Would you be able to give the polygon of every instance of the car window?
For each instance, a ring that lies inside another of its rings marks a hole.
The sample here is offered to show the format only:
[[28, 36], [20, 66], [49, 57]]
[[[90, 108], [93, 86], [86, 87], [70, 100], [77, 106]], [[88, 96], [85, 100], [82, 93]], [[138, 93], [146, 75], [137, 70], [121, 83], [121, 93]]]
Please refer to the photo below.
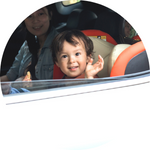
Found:
[[[64, 89], [64, 88], [73, 86], [74, 87], [80, 86], [84, 85], [84, 86], [96, 83], [97, 84], [104, 84], [118, 82], [126, 80], [134, 79], [143, 77], [148, 76], [150, 75], [150, 70], [146, 70], [148, 71], [139, 72], [139, 73], [130, 74], [122, 76], [112, 77], [101, 78], [89, 79], [64, 79], [46, 80], [41, 80], [25, 81], [6, 82], [3, 82], [3, 84], [8, 84], [12, 87], [10, 88], [14, 88], [18, 90], [19, 90], [20, 93], [25, 92], [29, 93], [26, 90], [28, 90], [30, 92], [35, 92], [33, 91], [41, 92], [43, 90], [53, 89], [60, 88]], [[26, 91], [20, 91], [21, 88], [24, 88], [25, 90]], [[11, 95], [15, 95], [13, 94], [8, 94]], [[17, 93], [15, 94], [20, 94], [18, 93]]]
[[35, 91], [48, 89], [57, 88], [63, 87], [74, 86], [79, 85], [88, 84], [96, 82], [105, 81], [105, 79], [99, 79], [101, 80], [97, 79], [92, 80], [86, 79], [58, 79], [54, 80], [41, 80], [25, 81], [21, 81], [9, 82], [12, 88], [14, 88], [18, 90], [21, 88], [24, 88], [30, 91]]
[[123, 19], [120, 24], [120, 38], [122, 43], [129, 44], [133, 44], [138, 42], [142, 40], [141, 39], [137, 32], [131, 25], [127, 20]]
[[[110, 78], [109, 80], [109, 77], [105, 78], [102, 77], [106, 77], [106, 74], [103, 74], [105, 75], [100, 77], [102, 78], [89, 80], [88, 79], [64, 80], [43, 80], [28, 82], [10, 82], [11, 86], [17, 89], [24, 88], [28, 89], [30, 91], [36, 91], [40, 90], [56, 88], [72, 86], [95, 83], [93, 82], [103, 83], [107, 81], [112, 81], [113, 79], [117, 80], [121, 78], [120, 77], [116, 78]], [[77, 3], [77, 5], [79, 4], [80, 0], [72, 0], [68, 1], [65, 1], [61, 2], [61, 4], [65, 5], [60, 7], [59, 3], [56, 3], [56, 7], [60, 13], [60, 11], [62, 11], [61, 16], [64, 16], [69, 15], [69, 14], [72, 10], [76, 8], [80, 8], [79, 6], [71, 5]], [[100, 54], [107, 60], [105, 61], [106, 63], [108, 59], [108, 57], [114, 45], [108, 46], [111, 44], [109, 43], [108, 42], [106, 46], [105, 44], [105, 48], [102, 48], [102, 43], [97, 42], [97, 38], [96, 40], [95, 42], [99, 50], [101, 49], [103, 50]], [[128, 40], [129, 37], [130, 39], [136, 36], [135, 40], [139, 40], [137, 39], [137, 33], [131, 25], [129, 25], [127, 21], [125, 20], [123, 20], [122, 28], [124, 32], [123, 32], [125, 35], [125, 28], [124, 28], [127, 22], [127, 30], [129, 28], [129, 29], [129, 36], [128, 33], [127, 35], [122, 37], [128, 37], [127, 40]], [[137, 64], [136, 61], [131, 60], [133, 61], [129, 63], [131, 64], [130, 67], [133, 64]], [[146, 64], [149, 64], [148, 62], [148, 58], [146, 54], [146, 60]], [[111, 13], [114, 14], [114, 12], [112, 12], [108, 11], [106, 14], [107, 16], [107, 13]], [[140, 58], [145, 58], [142, 54], [141, 56], [140, 54]], [[10, 61], [9, 57], [7, 55], [6, 63], [8, 59]], [[107, 72], [107, 67], [105, 67], [104, 71]], [[88, 5], [86, 4], [87, 7], [90, 4], [90, 7], [92, 3], [89, 3]], [[104, 12], [100, 14], [100, 16], [106, 13]], [[103, 39], [102, 37], [107, 37], [102, 35], [101, 38], [102, 39]], [[138, 62], [140, 62], [138, 58], [136, 57]], [[99, 35], [95, 37], [99, 38], [100, 37]], [[128, 43], [124, 40], [123, 43]], [[12, 46], [10, 46], [10, 51], [12, 48]], [[11, 56], [9, 52], [9, 56], [12, 57], [12, 54]], [[68, 8], [64, 6], [68, 6], [69, 6]], [[16, 45], [16, 43], [12, 43], [15, 45]], [[107, 63], [104, 65], [107, 66]], [[146, 69], [150, 67], [147, 65], [148, 66]], [[123, 40], [125, 39], [126, 38], [123, 38]], [[97, 58], [97, 54], [96, 57], [94, 58]], [[68, 9], [67, 10], [67, 11], [64, 10]], [[95, 23], [93, 22], [92, 22], [93, 24]], [[17, 42], [19, 41], [17, 40], [16, 40]], [[20, 43], [19, 47], [21, 45]], [[132, 69], [133, 68], [129, 69], [132, 70]], [[132, 76], [133, 75], [129, 76], [132, 77]], [[98, 11], [99, 13], [99, 8]], [[104, 49], [107, 48], [106, 50]], [[14, 50], [13, 53], [14, 55]], [[6, 66], [5, 68], [7, 69]], [[94, 6], [96, 6], [95, 4]], [[90, 8], [89, 6], [88, 8]], [[131, 44], [133, 44], [132, 42]], [[142, 66], [141, 68], [143, 68]], [[96, 8], [95, 9], [96, 11]], [[104, 43], [103, 44], [104, 46]], [[125, 77], [126, 79], [126, 76]]]

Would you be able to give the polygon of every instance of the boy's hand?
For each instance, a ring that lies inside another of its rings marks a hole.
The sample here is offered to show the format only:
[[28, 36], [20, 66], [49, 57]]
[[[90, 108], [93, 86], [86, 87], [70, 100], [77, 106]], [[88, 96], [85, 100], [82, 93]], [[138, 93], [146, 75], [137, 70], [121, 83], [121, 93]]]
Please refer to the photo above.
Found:
[[93, 60], [92, 58], [91, 58], [86, 67], [85, 73], [85, 77], [90, 79], [94, 78], [94, 77], [98, 72], [102, 70], [104, 65], [104, 61], [102, 57], [99, 55], [98, 56], [98, 61], [94, 64], [92, 66]]

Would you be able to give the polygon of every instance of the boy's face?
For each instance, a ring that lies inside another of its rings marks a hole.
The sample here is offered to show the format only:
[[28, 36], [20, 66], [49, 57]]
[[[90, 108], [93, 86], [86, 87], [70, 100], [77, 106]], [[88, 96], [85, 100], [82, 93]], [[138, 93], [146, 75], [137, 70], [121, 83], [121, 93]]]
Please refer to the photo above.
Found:
[[75, 39], [76, 40], [80, 43], [75, 46], [72, 45], [66, 41], [64, 42], [63, 46], [63, 50], [59, 53], [57, 55], [57, 60], [56, 64], [59, 68], [60, 66], [61, 71], [70, 78], [74, 78], [82, 74], [84, 71], [86, 67], [87, 62], [89, 57], [87, 57], [86, 51], [83, 43], [79, 42], [79, 40]]

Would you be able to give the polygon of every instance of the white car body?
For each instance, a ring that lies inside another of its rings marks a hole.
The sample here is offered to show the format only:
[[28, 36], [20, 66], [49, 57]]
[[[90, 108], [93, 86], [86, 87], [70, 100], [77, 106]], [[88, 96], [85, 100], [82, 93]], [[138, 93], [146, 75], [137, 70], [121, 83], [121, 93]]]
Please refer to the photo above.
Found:
[[[19, 150], [25, 149], [28, 150], [32, 149], [33, 150], [42, 149], [46, 150], [55, 149], [63, 149], [67, 150], [80, 149], [104, 150], [113, 149], [117, 150], [124, 149], [136, 149], [138, 150], [143, 149], [145, 150], [150, 148], [150, 100], [149, 96], [150, 88], [150, 70], [140, 74], [140, 73], [129, 78], [123, 78], [121, 77], [116, 80], [110, 80], [102, 82], [101, 81], [89, 84], [76, 85], [31, 92], [4, 96], [1, 101], [2, 106], [0, 114], [1, 114], [1, 149], [6, 150], [12, 149]], [[149, 60], [150, 60], [149, 46], [146, 38], [145, 47], [146, 47]]]
[[10, 136], [4, 136], [3, 139], [6, 143], [6, 148], [14, 147], [17, 149], [90, 149], [121, 149], [123, 146], [123, 149], [147, 149], [147, 145], [149, 142], [150, 124], [149, 120], [150, 110], [149, 96], [150, 78], [150, 72], [149, 75], [141, 78], [130, 79], [119, 81], [114, 81], [102, 84], [95, 83], [91, 84], [68, 87], [65, 87], [48, 90], [44, 90], [40, 92], [34, 92], [9, 95], [5, 97], [5, 103], [6, 105], [4, 111], [6, 124], [5, 125], [5, 133]]

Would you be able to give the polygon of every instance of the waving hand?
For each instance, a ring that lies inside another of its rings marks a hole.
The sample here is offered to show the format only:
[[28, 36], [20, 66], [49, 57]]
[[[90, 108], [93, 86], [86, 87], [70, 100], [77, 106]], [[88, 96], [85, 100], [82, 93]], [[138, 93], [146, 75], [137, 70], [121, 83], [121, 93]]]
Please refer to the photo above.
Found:
[[85, 72], [85, 76], [86, 78], [90, 78], [90, 79], [94, 78], [94, 77], [98, 72], [102, 70], [104, 65], [104, 61], [102, 57], [99, 55], [98, 56], [98, 61], [94, 64], [92, 66], [93, 60], [92, 58], [91, 58], [87, 65]]

